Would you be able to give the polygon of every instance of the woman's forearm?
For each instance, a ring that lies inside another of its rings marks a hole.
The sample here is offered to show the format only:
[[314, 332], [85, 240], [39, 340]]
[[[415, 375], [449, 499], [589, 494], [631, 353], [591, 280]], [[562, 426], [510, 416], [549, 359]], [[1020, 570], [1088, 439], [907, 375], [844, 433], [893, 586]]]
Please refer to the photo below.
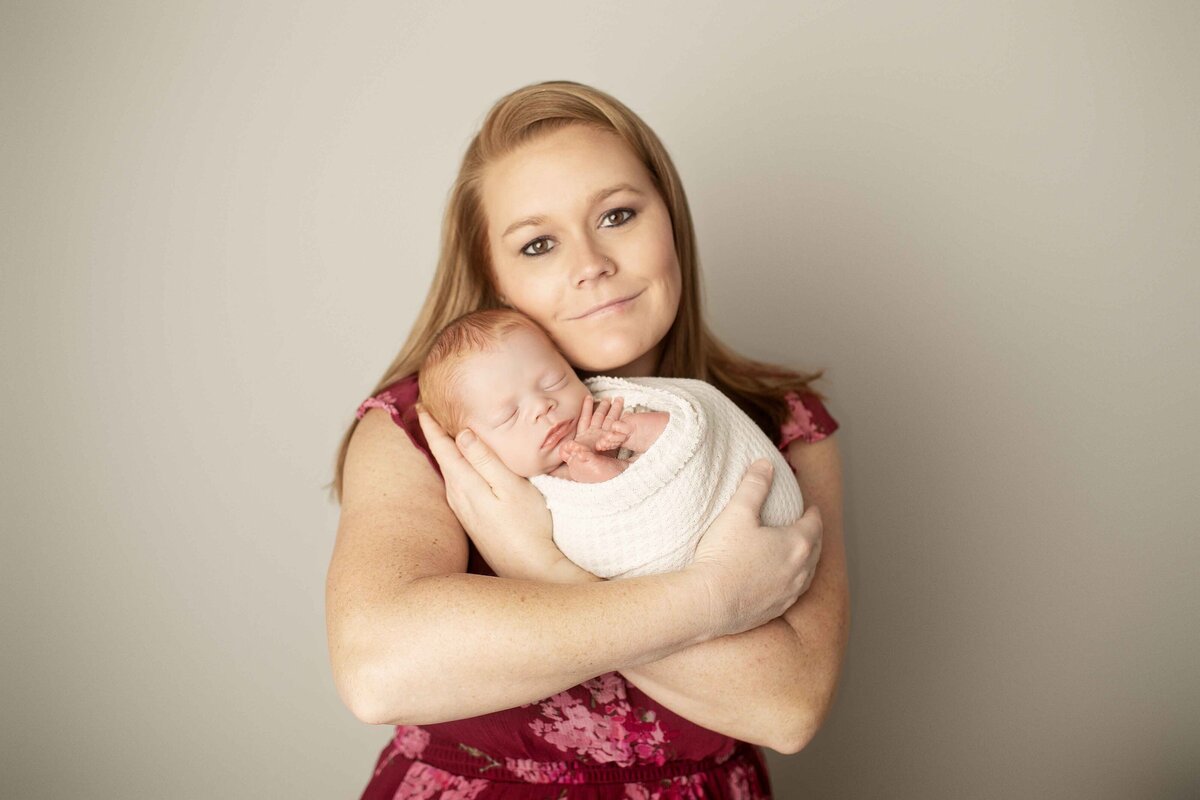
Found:
[[844, 550], [836, 528], [822, 552], [822, 559], [810, 589], [785, 615], [750, 631], [709, 640], [678, 651], [659, 660], [619, 670], [632, 684], [681, 716], [707, 728], [788, 753], [798, 752], [811, 739], [826, 717], [835, 695], [848, 636], [849, 602]]
[[[838, 648], [826, 648], [826, 652], [804, 652], [793, 628], [782, 617], [752, 630], [688, 646], [660, 659], [619, 669], [625, 678], [657, 702], [690, 721], [714, 731], [786, 753], [800, 750], [818, 724], [814, 719], [825, 695], [835, 687], [825, 685], [820, 676], [836, 675], [837, 669], [821, 668], [822, 659], [830, 656], [840, 660]], [[583, 583], [601, 580], [564, 557], [547, 576], [548, 581]]]
[[807, 699], [801, 692], [820, 690], [808, 683], [804, 652], [792, 629], [780, 618], [747, 632], [694, 645], [653, 662], [620, 670], [626, 679], [657, 702], [690, 721], [714, 731], [786, 753], [799, 751], [815, 727]]
[[[837, 646], [804, 651], [793, 628], [782, 617], [749, 631], [690, 645], [660, 659], [619, 669], [626, 679], [657, 702], [690, 721], [714, 731], [791, 754], [802, 748], [819, 724], [819, 709], [834, 688], [841, 652]], [[550, 580], [581, 583], [601, 580], [564, 558]], [[831, 658], [836, 663], [832, 669], [822, 663]]]
[[534, 582], [458, 573], [419, 578], [408, 582], [386, 608], [376, 607], [356, 625], [351, 621], [344, 639], [343, 661], [354, 664], [343, 686], [347, 701], [358, 717], [370, 723], [425, 724], [491, 713], [542, 699], [604, 672], [661, 659], [677, 650], [709, 640], [713, 628], [703, 586], [686, 571], [613, 582], [559, 583]]

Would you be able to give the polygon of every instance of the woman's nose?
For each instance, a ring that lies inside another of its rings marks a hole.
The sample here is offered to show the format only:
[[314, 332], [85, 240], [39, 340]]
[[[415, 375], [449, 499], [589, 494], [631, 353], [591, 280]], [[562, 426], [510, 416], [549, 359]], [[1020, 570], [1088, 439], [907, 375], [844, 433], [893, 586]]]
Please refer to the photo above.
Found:
[[573, 284], [578, 286], [604, 275], [609, 275], [615, 272], [616, 266], [610, 257], [605, 254], [590, 241], [585, 241], [584, 245], [578, 250], [578, 259], [574, 267]]

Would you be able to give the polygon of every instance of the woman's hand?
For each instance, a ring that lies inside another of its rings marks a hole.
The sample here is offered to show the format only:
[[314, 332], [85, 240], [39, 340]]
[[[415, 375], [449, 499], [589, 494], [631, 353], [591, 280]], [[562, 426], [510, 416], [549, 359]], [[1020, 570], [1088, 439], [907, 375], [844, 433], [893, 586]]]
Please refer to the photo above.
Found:
[[566, 559], [553, 543], [551, 517], [544, 498], [528, 480], [511, 472], [473, 432], [464, 428], [455, 441], [451, 439], [434, 419], [418, 407], [418, 419], [431, 451], [437, 460], [445, 482], [447, 502], [483, 557], [499, 577], [550, 581]]
[[711, 598], [714, 625], [718, 636], [738, 633], [755, 628], [782, 615], [809, 588], [820, 556], [822, 527], [819, 510], [812, 504], [794, 524], [775, 528], [761, 526], [758, 516], [770, 490], [774, 470], [770, 460], [761, 459], [750, 465], [737, 491], [700, 540], [692, 563], [686, 569], [702, 577]]

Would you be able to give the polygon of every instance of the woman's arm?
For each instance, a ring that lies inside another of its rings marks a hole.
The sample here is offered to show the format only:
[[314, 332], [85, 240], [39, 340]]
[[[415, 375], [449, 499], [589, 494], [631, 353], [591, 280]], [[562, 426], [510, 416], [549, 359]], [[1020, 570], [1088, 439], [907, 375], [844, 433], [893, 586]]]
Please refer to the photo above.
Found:
[[[465, 574], [468, 538], [444, 498], [444, 487], [421, 454], [383, 412], [366, 413], [352, 439], [345, 464], [342, 513], [327, 579], [327, 623], [334, 680], [346, 704], [363, 722], [426, 724], [478, 715], [542, 699], [602, 673], [650, 661], [733, 630], [744, 630], [772, 617], [767, 605], [735, 616], [732, 603], [714, 603], [714, 575], [751, 573], [748, 563], [735, 570], [690, 570], [617, 582], [562, 584]], [[755, 590], [768, 596], [769, 579]]]
[[818, 507], [824, 527], [820, 560], [810, 588], [783, 616], [755, 629], [698, 644], [651, 663], [620, 670], [629, 681], [663, 705], [697, 724], [747, 741], [760, 742], [774, 731], [784, 739], [780, 752], [794, 753], [804, 748], [819, 729], [831, 707], [837, 686], [849, 630], [849, 593], [842, 525], [842, 483], [840, 453], [833, 435], [817, 443], [792, 442], [786, 456], [796, 473], [806, 505]]

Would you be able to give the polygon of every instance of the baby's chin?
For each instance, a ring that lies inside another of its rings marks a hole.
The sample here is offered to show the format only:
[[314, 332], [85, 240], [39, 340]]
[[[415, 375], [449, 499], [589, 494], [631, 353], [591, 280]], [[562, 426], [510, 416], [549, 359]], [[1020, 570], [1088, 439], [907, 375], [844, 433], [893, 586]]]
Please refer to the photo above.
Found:
[[566, 459], [561, 456], [561, 443], [543, 462], [543, 467], [540, 472], [533, 473], [540, 475], [550, 474], [561, 466], [566, 463]]
[[565, 462], [556, 452], [553, 456], [535, 465], [530, 465], [520, 469], [513, 469], [512, 471], [519, 476], [527, 478], [551, 473]]

